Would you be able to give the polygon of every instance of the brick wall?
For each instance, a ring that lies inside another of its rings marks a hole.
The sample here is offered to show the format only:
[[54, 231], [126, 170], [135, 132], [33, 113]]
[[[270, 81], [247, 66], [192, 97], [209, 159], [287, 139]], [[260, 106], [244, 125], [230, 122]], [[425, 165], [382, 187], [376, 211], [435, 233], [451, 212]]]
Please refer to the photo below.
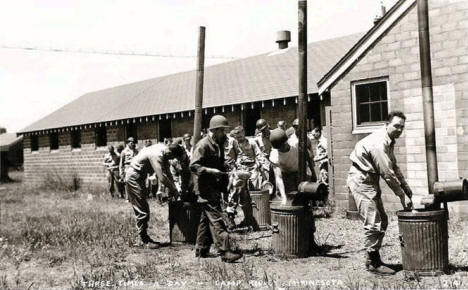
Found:
[[[419, 48], [416, 7], [414, 7], [392, 27], [363, 56], [334, 86], [331, 91], [331, 101], [333, 118], [333, 148], [335, 171], [335, 191], [338, 205], [347, 206], [347, 192], [345, 181], [350, 164], [349, 156], [356, 142], [368, 134], [352, 134], [351, 82], [380, 77], [388, 77], [389, 95], [389, 110], [402, 110], [407, 116], [405, 134], [396, 142], [395, 153], [400, 166], [415, 194], [421, 196], [427, 193], [427, 177], [425, 157], [425, 143], [424, 138], [419, 56]], [[437, 150], [439, 174], [440, 180], [456, 178], [460, 176], [468, 177], [468, 146], [464, 145], [468, 143], [468, 96], [466, 92], [468, 87], [468, 1], [447, 1], [433, 0], [429, 2], [430, 33], [434, 92]], [[384, 187], [384, 200], [388, 201], [391, 208], [398, 207], [398, 202], [389, 189]]]

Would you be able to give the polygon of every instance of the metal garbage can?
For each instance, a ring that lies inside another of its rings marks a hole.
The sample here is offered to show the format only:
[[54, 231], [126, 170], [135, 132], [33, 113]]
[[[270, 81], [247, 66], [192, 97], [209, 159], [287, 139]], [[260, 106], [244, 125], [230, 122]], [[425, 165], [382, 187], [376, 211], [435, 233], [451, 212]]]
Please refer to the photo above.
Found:
[[308, 257], [310, 237], [310, 232], [306, 216], [307, 214], [304, 206], [293, 206], [283, 205], [276, 203], [271, 203], [272, 235], [272, 248], [275, 253], [276, 254], [289, 257]]
[[401, 248], [403, 270], [408, 271], [415, 272], [423, 276], [430, 276], [439, 275], [447, 272], [448, 268], [448, 240], [447, 217], [445, 210], [439, 210], [427, 211], [424, 210], [420, 211], [397, 211]]
[[197, 232], [200, 219], [201, 211], [197, 203], [184, 202], [180, 201], [174, 202], [169, 202], [169, 214], [170, 236], [170, 242], [177, 242], [195, 244], [196, 240]]
[[271, 225], [271, 215], [269, 195], [268, 190], [263, 190], [259, 191], [251, 191], [250, 194], [252, 200], [253, 216], [256, 223], [260, 229], [264, 229]]

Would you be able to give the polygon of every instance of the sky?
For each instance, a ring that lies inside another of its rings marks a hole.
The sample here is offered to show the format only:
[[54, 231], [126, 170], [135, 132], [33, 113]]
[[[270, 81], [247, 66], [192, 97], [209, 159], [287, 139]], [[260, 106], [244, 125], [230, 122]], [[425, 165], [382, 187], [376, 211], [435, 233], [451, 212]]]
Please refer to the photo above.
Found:
[[[0, 1], [0, 127], [6, 127], [8, 132], [16, 132], [35, 122], [84, 94], [93, 91], [164, 75], [195, 69], [199, 26], [206, 26], [205, 66], [277, 50], [276, 31], [281, 30], [291, 30], [291, 46], [297, 46], [298, 0], [292, 0], [74, 0], [16, 0], [12, 1]], [[308, 42], [316, 41], [366, 31], [372, 27], [374, 18], [381, 13], [381, 2], [389, 9], [398, 0], [308, 0]], [[78, 51], [140, 54], [145, 53], [159, 56], [147, 56], [80, 53]], [[56, 52], [40, 50], [11, 49], [6, 47], [23, 47], [43, 49], [62, 49], [70, 52]]]

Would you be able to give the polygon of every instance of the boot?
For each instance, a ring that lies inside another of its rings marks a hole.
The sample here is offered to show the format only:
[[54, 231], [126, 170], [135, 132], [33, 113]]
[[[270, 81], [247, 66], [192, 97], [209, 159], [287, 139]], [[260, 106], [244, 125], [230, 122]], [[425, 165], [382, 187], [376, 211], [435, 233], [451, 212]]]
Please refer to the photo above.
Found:
[[225, 251], [221, 258], [221, 260], [224, 262], [228, 263], [232, 263], [236, 261], [242, 257], [242, 255], [243, 254], [230, 251]]
[[161, 246], [159, 242], [155, 241], [145, 232], [144, 232], [140, 234], [141, 244], [144, 248], [151, 249], [157, 249]]
[[200, 249], [201, 248], [196, 248], [195, 253], [195, 257], [202, 258], [207, 258], [209, 256], [210, 248], [206, 248]]
[[372, 252], [368, 252], [368, 254], [366, 262], [366, 267], [368, 271], [378, 275], [388, 276], [389, 275], [394, 275], [395, 271], [387, 266], [381, 261], [379, 252], [378, 251], [374, 251]]

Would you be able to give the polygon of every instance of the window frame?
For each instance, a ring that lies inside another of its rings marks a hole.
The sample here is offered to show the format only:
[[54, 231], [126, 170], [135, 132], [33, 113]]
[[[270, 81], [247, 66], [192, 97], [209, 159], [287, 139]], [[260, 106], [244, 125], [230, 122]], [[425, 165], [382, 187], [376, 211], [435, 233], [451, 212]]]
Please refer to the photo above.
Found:
[[370, 84], [374, 83], [385, 82], [387, 94], [387, 112], [391, 112], [390, 91], [389, 84], [389, 80], [388, 76], [384, 76], [386, 77], [381, 77], [362, 80], [356, 81], [351, 81], [351, 89], [352, 109], [353, 127], [352, 134], [358, 134], [371, 133], [380, 128], [385, 124], [386, 120], [386, 116], [384, 116], [384, 120], [375, 122], [367, 123], [364, 125], [357, 125], [357, 110], [358, 112], [356, 97], [356, 86], [361, 85]]

